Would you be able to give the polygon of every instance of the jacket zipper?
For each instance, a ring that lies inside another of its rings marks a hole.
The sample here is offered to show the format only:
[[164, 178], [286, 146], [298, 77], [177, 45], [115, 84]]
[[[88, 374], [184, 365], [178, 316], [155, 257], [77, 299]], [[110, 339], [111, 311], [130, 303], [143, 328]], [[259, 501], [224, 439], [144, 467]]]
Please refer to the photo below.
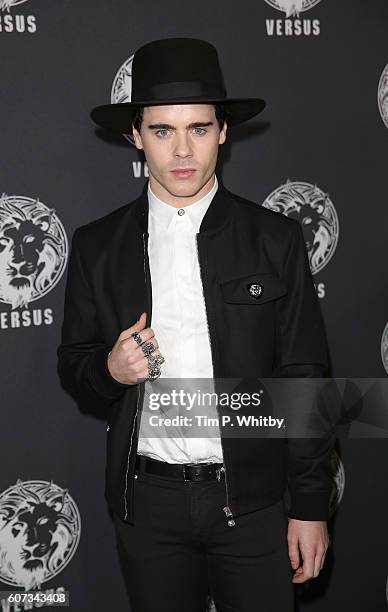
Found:
[[[229, 497], [226, 466], [224, 447], [223, 443], [222, 436], [220, 436], [221, 445], [223, 452], [224, 461], [224, 465], [221, 469], [225, 474], [226, 501], [226, 505], [223, 509], [223, 512], [225, 512], [227, 519], [227, 523], [229, 527], [235, 526], [235, 521], [231, 510], [229, 504]], [[202, 269], [200, 260], [199, 253], [198, 239], [199, 233], [196, 233], [196, 239], [197, 255], [199, 266], [201, 280], [203, 299], [204, 297], [206, 319], [207, 327], [211, 350], [214, 365], [214, 356], [215, 354], [213, 350], [212, 340], [209, 327], [207, 312], [207, 307], [205, 295], [203, 287], [203, 282]], [[220, 476], [218, 473], [218, 480]]]
[[[136, 411], [131, 434], [130, 445], [127, 458], [126, 481], [124, 496], [125, 512], [125, 520], [128, 516], [127, 499], [128, 477], [129, 464], [134, 430], [136, 423], [139, 405], [139, 392], [140, 384], [138, 384], [137, 391], [137, 402]], [[228, 519], [227, 523], [229, 527], [235, 526], [235, 521], [229, 505], [229, 497], [227, 477], [226, 465], [223, 441], [220, 435], [221, 446], [223, 451], [224, 461], [224, 465], [222, 469], [225, 474], [226, 502], [226, 506], [222, 509]], [[196, 235], [197, 259], [198, 258], [201, 280], [203, 299], [204, 297], [206, 320], [208, 333], [213, 361], [214, 365], [214, 352], [209, 328], [205, 294], [203, 288], [203, 282], [202, 269], [199, 256], [198, 237], [198, 232]], [[144, 233], [142, 234], [143, 240], [143, 260], [145, 276], [145, 282], [147, 282], [145, 263], [145, 252]]]
[[137, 400], [136, 411], [133, 423], [132, 431], [131, 432], [130, 445], [127, 458], [126, 478], [126, 482], [124, 495], [125, 513], [124, 519], [126, 520], [128, 515], [127, 499], [128, 479], [128, 474], [130, 457], [132, 445], [134, 429], [135, 429], [136, 422], [139, 404], [139, 396], [140, 382], [137, 385]]
[[[124, 518], [126, 521], [128, 514], [127, 500], [128, 480], [128, 476], [130, 457], [132, 446], [133, 436], [136, 423], [139, 406], [140, 388], [141, 383], [137, 383], [137, 398], [136, 411], [131, 432], [130, 445], [127, 458], [127, 464], [125, 480], [126, 481], [124, 494], [124, 498], [125, 512]], [[146, 233], [142, 232], [143, 248], [143, 264], [145, 284], [147, 285], [146, 263], [145, 256], [145, 242], [144, 238]], [[136, 450], [137, 452], [138, 441], [137, 439]], [[149, 325], [151, 320], [151, 312], [150, 314], [150, 318]], [[132, 483], [134, 479], [133, 477]]]

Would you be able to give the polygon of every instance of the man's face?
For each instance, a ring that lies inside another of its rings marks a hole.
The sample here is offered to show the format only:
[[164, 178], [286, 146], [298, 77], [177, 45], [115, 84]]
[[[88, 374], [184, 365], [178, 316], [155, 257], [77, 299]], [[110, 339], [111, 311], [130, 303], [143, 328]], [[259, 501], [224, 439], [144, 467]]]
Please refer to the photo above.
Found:
[[[198, 104], [178, 105], [145, 106], [140, 133], [133, 127], [133, 132], [136, 148], [144, 150], [149, 172], [151, 188], [156, 195], [168, 203], [177, 206], [187, 205], [199, 199], [210, 190], [214, 182], [213, 177], [216, 165], [219, 145], [225, 143], [227, 127], [225, 123], [221, 132], [216, 118], [213, 104]], [[191, 172], [179, 173], [178, 170], [190, 169]]]

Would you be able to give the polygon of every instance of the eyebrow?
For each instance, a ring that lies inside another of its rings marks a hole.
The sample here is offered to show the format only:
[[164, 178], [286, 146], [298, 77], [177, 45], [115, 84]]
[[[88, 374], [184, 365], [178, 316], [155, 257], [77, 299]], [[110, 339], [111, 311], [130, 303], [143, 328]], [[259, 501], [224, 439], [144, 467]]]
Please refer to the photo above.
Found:
[[[146, 126], [150, 129], [175, 129], [175, 127], [169, 124], [159, 123], [161, 124], [153, 124]], [[186, 125], [187, 128], [204, 127], [210, 126], [214, 124], [213, 120], [208, 122], [196, 122], [190, 123], [187, 127]]]

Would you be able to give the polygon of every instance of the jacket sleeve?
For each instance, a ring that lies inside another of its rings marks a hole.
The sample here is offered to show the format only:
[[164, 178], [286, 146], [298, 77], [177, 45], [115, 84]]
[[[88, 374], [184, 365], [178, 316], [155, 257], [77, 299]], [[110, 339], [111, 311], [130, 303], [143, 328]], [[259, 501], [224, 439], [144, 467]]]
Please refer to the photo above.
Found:
[[[293, 384], [298, 384], [297, 378], [312, 378], [321, 379], [327, 375], [328, 367], [328, 349], [325, 331], [319, 303], [312, 277], [302, 229], [299, 223], [295, 222], [293, 234], [284, 266], [284, 280], [287, 286], [287, 295], [282, 299], [277, 301], [277, 317], [276, 364], [274, 376], [278, 378], [294, 378]], [[288, 517], [303, 520], [327, 520], [329, 516], [329, 503], [332, 489], [331, 456], [335, 441], [335, 437], [331, 431], [319, 437], [287, 437], [287, 465], [288, 485], [291, 501]], [[314, 411], [317, 406], [314, 390], [309, 403], [302, 406], [302, 411]], [[303, 381], [309, 385], [310, 391], [314, 389], [314, 381]], [[300, 384], [301, 390], [306, 387], [302, 380]]]
[[111, 376], [107, 364], [107, 358], [111, 347], [104, 342], [99, 323], [94, 296], [82, 266], [79, 249], [80, 239], [80, 227], [73, 234], [69, 260], [65, 293], [64, 314], [61, 332], [61, 344], [57, 347], [58, 366], [58, 373], [64, 388], [80, 405], [107, 407], [122, 396], [129, 385], [122, 384]]

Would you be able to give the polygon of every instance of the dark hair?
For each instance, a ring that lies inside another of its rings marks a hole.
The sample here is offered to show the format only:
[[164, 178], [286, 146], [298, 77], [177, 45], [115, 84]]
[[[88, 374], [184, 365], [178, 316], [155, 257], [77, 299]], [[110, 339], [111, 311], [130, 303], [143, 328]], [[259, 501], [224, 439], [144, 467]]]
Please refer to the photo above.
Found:
[[[224, 124], [224, 120], [228, 122], [229, 117], [229, 113], [222, 104], [214, 104], [216, 118], [219, 125], [220, 131], [222, 130]], [[139, 105], [136, 109], [132, 122], [137, 131], [140, 132], [142, 122], [143, 118], [143, 113], [144, 107]]]

